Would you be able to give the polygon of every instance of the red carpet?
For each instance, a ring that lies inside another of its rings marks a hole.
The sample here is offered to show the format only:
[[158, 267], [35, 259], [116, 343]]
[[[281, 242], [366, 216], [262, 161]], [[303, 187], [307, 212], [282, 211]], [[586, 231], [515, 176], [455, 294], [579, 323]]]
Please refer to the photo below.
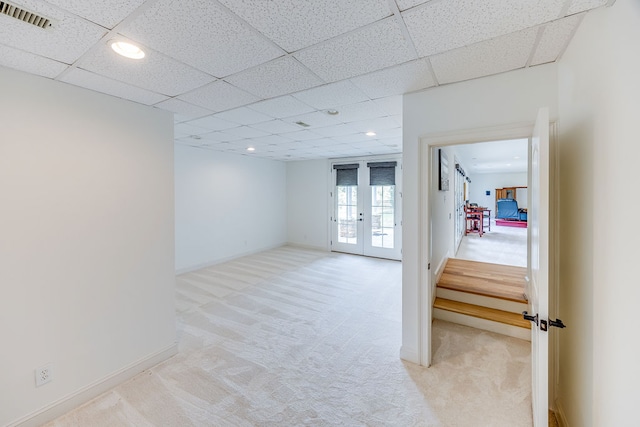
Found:
[[496, 225], [499, 226], [505, 226], [522, 228], [526, 228], [527, 226], [527, 221], [509, 220], [496, 219]]

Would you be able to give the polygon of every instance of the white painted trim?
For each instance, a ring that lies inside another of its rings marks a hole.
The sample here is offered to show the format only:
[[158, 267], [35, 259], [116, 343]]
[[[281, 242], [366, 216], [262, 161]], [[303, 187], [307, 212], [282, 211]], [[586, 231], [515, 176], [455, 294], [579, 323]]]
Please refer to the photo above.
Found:
[[418, 174], [419, 178], [418, 188], [421, 199], [419, 205], [419, 241], [418, 254], [419, 259], [418, 292], [419, 303], [418, 310], [418, 339], [420, 351], [420, 364], [424, 366], [430, 366], [431, 360], [431, 338], [432, 306], [429, 302], [433, 300], [435, 291], [430, 284], [430, 276], [427, 266], [431, 256], [430, 239], [430, 227], [431, 221], [430, 208], [432, 204], [430, 188], [432, 187], [430, 166], [432, 148], [453, 145], [523, 138], [529, 138], [533, 132], [534, 122], [526, 122], [506, 125], [429, 134], [421, 137], [419, 144], [419, 154], [420, 158]]
[[262, 252], [269, 250], [279, 248], [288, 245], [288, 243], [284, 242], [277, 244], [268, 246], [250, 251], [244, 252], [231, 256], [212, 261], [201, 263], [180, 269], [176, 269], [175, 274], [178, 275], [217, 265], [243, 257], [256, 254]]
[[177, 342], [167, 347], [118, 370], [109, 375], [74, 392], [42, 408], [11, 423], [7, 427], [36, 427], [48, 422], [68, 412], [110, 390], [120, 384], [134, 377], [140, 373], [157, 365], [178, 353]]
[[530, 341], [531, 334], [531, 330], [515, 326], [480, 318], [437, 308], [433, 309], [434, 318], [466, 326], [516, 338], [521, 339], [526, 341]]
[[489, 308], [520, 314], [528, 308], [527, 304], [496, 298], [465, 292], [442, 288], [436, 288], [436, 296], [443, 299], [446, 299]]
[[409, 347], [403, 345], [400, 349], [400, 358], [408, 362], [416, 364], [420, 364], [419, 353], [416, 348], [407, 348]]
[[435, 269], [434, 279], [432, 283], [432, 299], [431, 304], [433, 305], [437, 296], [437, 285], [440, 280], [445, 268], [447, 262], [450, 257], [446, 256], [441, 260], [441, 261], [436, 270]]
[[561, 403], [560, 399], [556, 399], [555, 404], [555, 413], [557, 421], [558, 421], [559, 427], [569, 427], [569, 424], [566, 418], [565, 411], [563, 406]]
[[432, 158], [432, 145], [424, 144], [421, 138], [418, 149], [420, 158], [418, 176], [419, 176], [418, 189], [420, 195], [419, 210], [418, 234], [420, 239], [418, 247], [419, 272], [418, 277], [418, 339], [420, 365], [430, 367], [432, 358], [431, 332], [433, 317], [433, 291], [431, 283], [431, 273], [428, 268], [431, 258], [430, 244], [431, 226], [431, 214], [430, 209], [433, 204], [429, 190], [432, 185], [430, 165]]

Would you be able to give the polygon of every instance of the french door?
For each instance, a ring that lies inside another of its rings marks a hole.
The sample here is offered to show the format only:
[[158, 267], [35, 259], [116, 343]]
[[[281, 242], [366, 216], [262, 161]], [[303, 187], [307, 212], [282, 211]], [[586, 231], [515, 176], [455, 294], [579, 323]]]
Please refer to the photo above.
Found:
[[335, 162], [332, 168], [332, 182], [333, 190], [331, 194], [333, 213], [331, 218], [332, 228], [331, 249], [335, 251], [392, 259], [401, 259], [401, 243], [400, 188], [399, 184], [401, 173], [398, 159], [373, 160]]

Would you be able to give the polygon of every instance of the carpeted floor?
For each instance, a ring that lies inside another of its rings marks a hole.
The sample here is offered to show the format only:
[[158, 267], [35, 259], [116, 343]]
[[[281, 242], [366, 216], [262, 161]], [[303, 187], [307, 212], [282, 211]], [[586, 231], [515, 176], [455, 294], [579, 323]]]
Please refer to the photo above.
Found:
[[401, 266], [399, 262], [284, 247], [179, 276], [177, 290], [179, 354], [49, 424], [53, 426], [443, 426], [506, 427], [531, 426], [530, 343], [437, 320], [433, 326], [434, 365], [427, 369], [400, 360], [398, 356], [401, 340]]
[[494, 221], [491, 226], [491, 231], [485, 231], [482, 237], [476, 234], [470, 234], [463, 237], [455, 257], [461, 259], [484, 262], [525, 267], [527, 266], [527, 229], [502, 226], [496, 225]]

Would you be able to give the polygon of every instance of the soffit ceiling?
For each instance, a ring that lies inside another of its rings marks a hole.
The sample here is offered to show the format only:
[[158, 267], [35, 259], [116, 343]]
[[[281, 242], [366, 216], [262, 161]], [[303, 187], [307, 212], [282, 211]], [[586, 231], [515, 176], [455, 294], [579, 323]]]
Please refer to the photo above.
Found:
[[[561, 56], [585, 13], [613, 0], [332, 0], [105, 0], [95, 3], [82, 0], [16, 0], [9, 3], [51, 19], [54, 24], [46, 30], [0, 14], [0, 65], [174, 112], [176, 144], [286, 161], [398, 153], [402, 151], [402, 94], [432, 87], [556, 61]], [[146, 51], [145, 59], [136, 61], [117, 56], [106, 42], [116, 38], [135, 42]], [[337, 109], [337, 116], [326, 113]], [[364, 135], [371, 130], [376, 136]]]

